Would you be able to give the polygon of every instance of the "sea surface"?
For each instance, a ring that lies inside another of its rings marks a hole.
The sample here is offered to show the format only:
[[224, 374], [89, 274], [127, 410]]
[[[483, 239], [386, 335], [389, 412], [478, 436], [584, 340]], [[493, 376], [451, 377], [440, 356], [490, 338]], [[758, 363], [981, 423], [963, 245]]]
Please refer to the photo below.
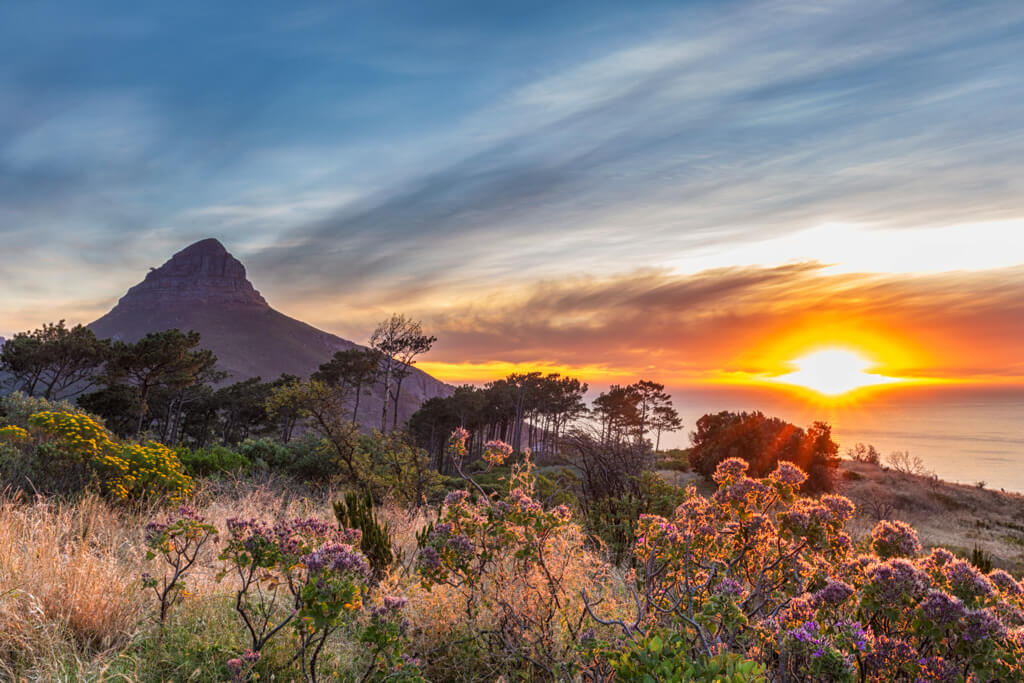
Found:
[[909, 451], [912, 456], [920, 456], [926, 468], [947, 481], [970, 484], [984, 482], [986, 487], [1024, 493], [1024, 389], [969, 389], [948, 386], [887, 389], [858, 401], [810, 401], [781, 391], [740, 389], [684, 389], [672, 391], [675, 404], [684, 422], [684, 431], [662, 439], [662, 446], [689, 446], [689, 434], [702, 414], [724, 410], [757, 410], [805, 426], [816, 420], [825, 420], [832, 425], [834, 439], [839, 443], [842, 454], [857, 441], [874, 445], [884, 458], [893, 451]]

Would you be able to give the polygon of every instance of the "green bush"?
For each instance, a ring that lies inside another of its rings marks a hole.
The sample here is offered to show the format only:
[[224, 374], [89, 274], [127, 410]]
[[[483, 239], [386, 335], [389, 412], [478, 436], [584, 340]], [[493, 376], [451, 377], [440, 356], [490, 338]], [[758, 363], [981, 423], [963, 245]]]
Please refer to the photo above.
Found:
[[616, 564], [622, 563], [630, 554], [636, 539], [636, 527], [641, 515], [650, 514], [669, 516], [685, 497], [685, 491], [664, 481], [658, 474], [648, 472], [633, 479], [634, 490], [618, 497], [608, 497], [588, 502], [586, 506], [587, 521], [586, 526], [587, 530], [598, 537], [606, 544], [610, 558]]
[[327, 440], [315, 434], [307, 434], [302, 437], [289, 442], [288, 447], [290, 460], [285, 467], [286, 472], [300, 479], [311, 481], [327, 481], [339, 474], [340, 469], [332, 455], [332, 450]]
[[257, 439], [247, 439], [236, 445], [235, 450], [249, 461], [254, 468], [272, 471], [286, 471], [293, 458], [293, 454], [288, 445], [269, 438], [261, 438]]
[[45, 412], [58, 412], [72, 414], [87, 414], [84, 410], [66, 401], [51, 401], [41, 397], [32, 397], [20, 392], [16, 392], [0, 398], [0, 425], [13, 425], [23, 428], [27, 428], [29, 419], [34, 414]]
[[250, 469], [252, 462], [249, 458], [237, 451], [227, 447], [217, 445], [210, 447], [193, 450], [184, 447], [177, 449], [176, 453], [187, 473], [194, 477], [200, 477], [226, 473], [244, 473]]
[[659, 469], [683, 472], [687, 472], [691, 470], [689, 459], [690, 449], [681, 449], [677, 448], [664, 451], [658, 454], [657, 468]]
[[765, 667], [757, 662], [745, 659], [736, 653], [724, 653], [711, 657], [694, 659], [689, 655], [686, 641], [677, 633], [657, 633], [649, 635], [610, 659], [609, 663], [615, 672], [617, 680], [634, 681], [686, 681], [716, 683], [764, 683], [768, 680]]
[[379, 580], [387, 568], [394, 560], [391, 529], [388, 523], [380, 523], [373, 509], [373, 498], [367, 490], [363, 496], [353, 492], [348, 493], [343, 501], [335, 501], [333, 507], [340, 529], [358, 529], [361, 533], [360, 548], [370, 564], [374, 578]]

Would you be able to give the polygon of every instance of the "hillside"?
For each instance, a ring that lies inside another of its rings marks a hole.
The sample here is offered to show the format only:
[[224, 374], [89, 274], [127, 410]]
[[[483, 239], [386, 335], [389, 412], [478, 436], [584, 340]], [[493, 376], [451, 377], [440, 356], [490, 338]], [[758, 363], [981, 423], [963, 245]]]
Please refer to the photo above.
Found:
[[[353, 348], [356, 344], [292, 318], [272, 308], [247, 279], [244, 265], [230, 254], [217, 239], [206, 239], [191, 245], [175, 254], [163, 265], [150, 271], [143, 281], [129, 289], [110, 312], [88, 325], [98, 336], [127, 341], [137, 340], [149, 332], [173, 328], [198, 331], [202, 337], [202, 345], [216, 354], [220, 368], [230, 373], [229, 381], [238, 381], [257, 376], [269, 381], [284, 373], [306, 377], [337, 351]], [[451, 393], [453, 388], [415, 368], [403, 384], [399, 420], [407, 419], [425, 399]], [[381, 397], [379, 391], [360, 406], [360, 421], [371, 426], [379, 419]]]

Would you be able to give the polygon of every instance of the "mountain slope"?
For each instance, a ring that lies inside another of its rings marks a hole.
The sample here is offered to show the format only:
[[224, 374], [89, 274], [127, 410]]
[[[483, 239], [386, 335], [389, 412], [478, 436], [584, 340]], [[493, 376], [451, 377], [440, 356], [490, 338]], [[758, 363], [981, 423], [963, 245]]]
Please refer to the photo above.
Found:
[[[306, 377], [337, 351], [353, 348], [356, 344], [284, 315], [271, 307], [247, 279], [244, 265], [232, 256], [217, 239], [206, 239], [185, 248], [160, 267], [150, 271], [142, 282], [132, 287], [110, 312], [87, 326], [99, 336], [126, 341], [135, 341], [150, 332], [174, 328], [199, 331], [203, 345], [216, 354], [220, 368], [230, 373], [230, 382], [257, 376], [269, 381], [284, 373]], [[399, 410], [400, 422], [406, 420], [428, 398], [450, 394], [453, 388], [414, 368], [403, 384]], [[379, 387], [360, 407], [360, 422], [368, 426], [379, 426], [382, 396]]]

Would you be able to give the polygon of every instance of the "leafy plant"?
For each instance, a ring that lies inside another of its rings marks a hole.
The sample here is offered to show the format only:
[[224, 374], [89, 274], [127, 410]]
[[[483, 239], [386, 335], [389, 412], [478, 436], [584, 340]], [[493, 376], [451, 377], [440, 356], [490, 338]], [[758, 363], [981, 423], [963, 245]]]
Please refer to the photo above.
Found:
[[369, 562], [375, 579], [379, 579], [394, 560], [390, 525], [379, 521], [374, 510], [372, 497], [368, 490], [361, 496], [355, 492], [349, 492], [343, 501], [335, 501], [333, 507], [340, 528], [358, 529], [361, 533], [360, 547]]
[[763, 665], [734, 653], [722, 653], [714, 656], [695, 659], [690, 657], [684, 640], [679, 634], [659, 632], [649, 635], [611, 658], [610, 664], [618, 680], [652, 683], [663, 681], [686, 681], [716, 683], [766, 683], [768, 679]]
[[[318, 680], [318, 661], [328, 638], [361, 608], [366, 581], [370, 578], [370, 568], [365, 557], [352, 546], [359, 538], [359, 531], [336, 528], [316, 518], [284, 520], [271, 525], [258, 520], [228, 519], [229, 538], [219, 558], [225, 563], [221, 578], [231, 572], [237, 579], [235, 609], [242, 621], [250, 640], [248, 659], [255, 663], [270, 640], [289, 625], [293, 628], [304, 677], [312, 682]], [[243, 657], [233, 661], [231, 667], [238, 676], [247, 671], [247, 659]]]
[[160, 604], [159, 619], [161, 625], [165, 624], [170, 607], [187, 595], [185, 579], [189, 571], [195, 564], [203, 547], [219, 533], [216, 527], [207, 523], [190, 507], [182, 506], [175, 515], [161, 522], [155, 520], [146, 525], [145, 540], [147, 548], [146, 559], [150, 561], [160, 556], [169, 567], [159, 580], [146, 572], [142, 577], [143, 586], [153, 590]]
[[225, 473], [243, 472], [249, 469], [252, 463], [250, 459], [237, 450], [222, 446], [213, 446], [207, 448], [191, 449], [183, 447], [176, 449], [175, 453], [188, 474], [194, 477], [201, 477]]

